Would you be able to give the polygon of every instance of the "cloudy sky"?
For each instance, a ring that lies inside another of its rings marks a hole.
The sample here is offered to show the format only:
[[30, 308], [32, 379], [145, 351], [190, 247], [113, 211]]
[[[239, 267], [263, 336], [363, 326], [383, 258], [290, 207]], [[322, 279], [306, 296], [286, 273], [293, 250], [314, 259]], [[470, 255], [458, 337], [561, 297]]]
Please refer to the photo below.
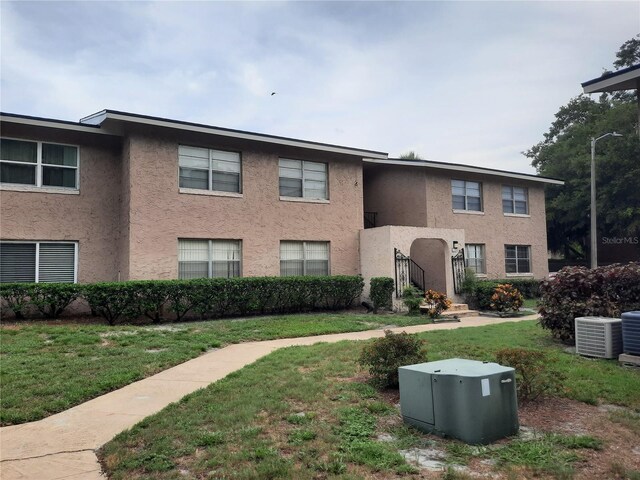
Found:
[[618, 46], [640, 32], [640, 2], [324, 2], [320, 3], [240, 2], [4, 2], [0, 3], [1, 110], [7, 112], [74, 120], [105, 108], [384, 151], [396, 156], [411, 149], [428, 159], [471, 164], [524, 172], [534, 172], [521, 152], [541, 140], [559, 106], [581, 92], [580, 82], [599, 76], [604, 68], [611, 69]]

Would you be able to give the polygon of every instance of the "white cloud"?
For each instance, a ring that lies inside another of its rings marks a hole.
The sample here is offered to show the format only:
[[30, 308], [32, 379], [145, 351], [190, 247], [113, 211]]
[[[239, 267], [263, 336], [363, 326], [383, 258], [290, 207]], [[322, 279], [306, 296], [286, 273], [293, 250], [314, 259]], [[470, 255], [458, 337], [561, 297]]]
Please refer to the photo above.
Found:
[[602, 67], [611, 67], [617, 47], [640, 31], [640, 5], [622, 2], [578, 3], [463, 2], [351, 3], [198, 2], [22, 3], [2, 2], [1, 23], [2, 110], [11, 112], [75, 120], [102, 107], [385, 151], [395, 156], [411, 149], [430, 159], [533, 172], [522, 152], [540, 140], [558, 108], [580, 92], [580, 82], [598, 76]]

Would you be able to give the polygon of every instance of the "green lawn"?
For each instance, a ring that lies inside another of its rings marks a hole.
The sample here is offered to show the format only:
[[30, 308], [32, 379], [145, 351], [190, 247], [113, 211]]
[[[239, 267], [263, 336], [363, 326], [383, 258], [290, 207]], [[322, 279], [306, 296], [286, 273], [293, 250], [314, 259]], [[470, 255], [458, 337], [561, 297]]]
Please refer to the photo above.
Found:
[[[401, 424], [392, 401], [370, 386], [356, 362], [362, 343], [343, 342], [282, 349], [171, 405], [119, 435], [101, 449], [98, 456], [111, 479], [227, 478], [250, 479], [277, 478], [305, 479], [320, 478], [387, 478], [415, 473], [397, 451], [413, 447], [447, 446], [447, 462], [464, 463], [473, 458], [494, 461], [497, 469], [505, 472], [513, 468], [567, 477], [587, 449], [601, 449], [601, 441], [594, 437], [550, 435], [508, 442], [503, 448], [470, 447], [460, 443], [433, 440]], [[593, 402], [600, 401], [628, 406], [640, 412], [640, 373], [621, 368], [613, 361], [589, 360], [564, 352], [533, 321], [419, 334], [427, 341], [428, 361], [459, 356], [493, 361], [495, 349], [515, 346], [542, 349], [549, 353], [556, 368], [566, 375], [567, 396]], [[380, 434], [387, 434], [386, 441], [377, 440]]]
[[402, 315], [364, 315], [323, 313], [319, 314], [274, 316], [247, 319], [211, 321], [149, 326], [58, 325], [20, 324], [0, 328], [0, 425], [17, 424], [40, 419], [141, 379], [197, 356], [210, 349], [231, 343], [289, 337], [296, 337], [374, 329], [391, 323], [402, 326], [428, 322], [426, 317], [410, 317]]
[[538, 307], [538, 303], [540, 299], [536, 298], [534, 299], [524, 299], [523, 306], [524, 308], [528, 308], [537, 311]]

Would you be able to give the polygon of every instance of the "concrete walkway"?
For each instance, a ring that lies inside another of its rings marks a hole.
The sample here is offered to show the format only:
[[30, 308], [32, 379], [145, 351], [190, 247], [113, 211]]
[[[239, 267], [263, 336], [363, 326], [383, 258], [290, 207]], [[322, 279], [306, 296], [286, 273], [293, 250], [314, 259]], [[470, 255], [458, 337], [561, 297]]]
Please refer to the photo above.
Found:
[[[7, 480], [29, 479], [38, 480], [105, 480], [94, 452], [118, 433], [131, 427], [144, 418], [159, 411], [169, 404], [196, 390], [204, 387], [280, 348], [289, 346], [310, 345], [321, 342], [335, 342], [343, 340], [363, 340], [384, 336], [383, 329], [367, 331], [235, 344], [203, 355], [152, 376], [39, 421], [15, 426], [0, 428], [0, 478]], [[436, 330], [443, 330], [535, 319], [537, 315], [508, 319], [482, 317], [465, 317], [458, 323], [445, 323], [392, 328], [394, 332], [413, 333]]]

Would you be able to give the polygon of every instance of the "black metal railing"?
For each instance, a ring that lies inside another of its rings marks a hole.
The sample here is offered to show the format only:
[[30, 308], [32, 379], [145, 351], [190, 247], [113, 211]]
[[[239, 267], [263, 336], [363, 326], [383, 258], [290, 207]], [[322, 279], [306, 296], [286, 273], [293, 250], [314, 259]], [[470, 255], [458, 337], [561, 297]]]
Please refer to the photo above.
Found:
[[413, 284], [418, 288], [419, 288], [421, 292], [425, 292], [426, 288], [425, 277], [425, 272], [423, 268], [410, 258], [410, 279]]
[[375, 228], [376, 226], [376, 220], [377, 212], [364, 212], [364, 228]]
[[394, 247], [395, 270], [394, 268], [395, 278], [394, 277], [395, 282], [396, 298], [401, 298], [404, 288], [412, 284], [424, 292], [426, 283], [425, 280], [425, 270], [408, 256], [404, 255], [401, 251]]
[[451, 257], [454, 285], [454, 291], [456, 295], [462, 293], [462, 285], [464, 281], [465, 277], [465, 260], [464, 249], [461, 249], [457, 254]]

